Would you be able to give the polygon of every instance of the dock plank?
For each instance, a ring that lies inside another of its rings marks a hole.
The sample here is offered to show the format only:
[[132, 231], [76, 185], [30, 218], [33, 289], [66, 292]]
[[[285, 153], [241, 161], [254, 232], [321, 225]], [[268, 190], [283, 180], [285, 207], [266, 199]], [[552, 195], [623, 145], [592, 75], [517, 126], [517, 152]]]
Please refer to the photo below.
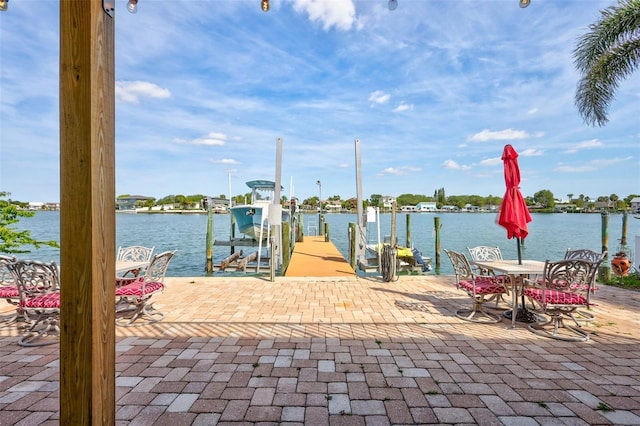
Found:
[[290, 263], [286, 271], [285, 276], [290, 277], [303, 277], [354, 276], [355, 272], [333, 243], [325, 241], [324, 236], [305, 236], [302, 242], [296, 242]]

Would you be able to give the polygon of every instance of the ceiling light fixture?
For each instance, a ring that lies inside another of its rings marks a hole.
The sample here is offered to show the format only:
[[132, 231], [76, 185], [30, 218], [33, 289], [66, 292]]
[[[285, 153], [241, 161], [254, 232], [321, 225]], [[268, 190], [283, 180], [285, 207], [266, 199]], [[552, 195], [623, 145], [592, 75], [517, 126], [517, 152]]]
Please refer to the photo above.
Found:
[[261, 7], [264, 12], [268, 12], [270, 8], [269, 1], [270, 0], [261, 0]]
[[127, 7], [129, 12], [133, 14], [135, 14], [137, 11], [137, 6], [138, 0], [130, 0], [128, 1], [128, 5]]
[[521, 8], [525, 8], [529, 6], [531, 2], [531, 0], [519, 0], [519, 5]]
[[8, 7], [8, 4], [9, 0], [0, 0], [0, 11], [7, 11]]
[[391, 11], [393, 11], [397, 9], [398, 5], [398, 0], [389, 0], [388, 3], [388, 9]]

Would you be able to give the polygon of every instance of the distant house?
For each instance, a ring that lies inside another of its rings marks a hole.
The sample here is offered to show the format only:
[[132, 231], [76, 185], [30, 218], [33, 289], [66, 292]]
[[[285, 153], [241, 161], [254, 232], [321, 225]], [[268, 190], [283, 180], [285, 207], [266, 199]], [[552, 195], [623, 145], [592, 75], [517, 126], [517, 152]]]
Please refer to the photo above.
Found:
[[446, 212], [452, 212], [457, 211], [459, 210], [457, 206], [449, 205], [443, 205], [440, 210]]
[[418, 207], [410, 205], [405, 205], [407, 206], [402, 206], [401, 209], [402, 212], [416, 212]]
[[332, 201], [327, 201], [324, 205], [324, 210], [330, 213], [340, 212], [342, 208], [340, 200], [330, 200]]
[[640, 213], [640, 197], [634, 197], [630, 202], [630, 206], [633, 212]]
[[154, 200], [154, 197], [149, 197], [137, 195], [131, 196], [124, 196], [116, 198], [116, 210], [133, 210], [137, 208], [139, 203], [143, 203], [148, 200]]
[[433, 212], [437, 211], [436, 202], [421, 202], [416, 205], [416, 211], [421, 212]]
[[396, 198], [391, 196], [383, 196], [381, 200], [383, 210], [391, 210], [393, 206], [393, 204], [396, 200]]
[[40, 210], [44, 209], [45, 205], [45, 203], [43, 202], [29, 202], [28, 205], [28, 210]]

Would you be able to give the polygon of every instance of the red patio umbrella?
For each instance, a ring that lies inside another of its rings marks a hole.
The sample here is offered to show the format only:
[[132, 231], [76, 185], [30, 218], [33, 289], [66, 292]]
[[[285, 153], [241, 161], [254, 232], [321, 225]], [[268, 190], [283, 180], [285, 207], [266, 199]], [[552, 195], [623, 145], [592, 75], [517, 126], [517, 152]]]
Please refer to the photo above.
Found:
[[[509, 144], [504, 147], [502, 158], [504, 165], [504, 174], [506, 186], [506, 191], [501, 205], [498, 222], [502, 226], [507, 230], [507, 239], [516, 238], [517, 246], [518, 263], [522, 264], [521, 246], [521, 242], [528, 234], [528, 224], [532, 219], [519, 188], [520, 180], [520, 172], [517, 158], [518, 154], [512, 146]], [[525, 308], [524, 293], [522, 296], [522, 308], [516, 310], [516, 320], [530, 323], [535, 321], [535, 317]], [[513, 309], [510, 313], [504, 312], [508, 318], [514, 314]]]
[[527, 223], [533, 221], [519, 188], [520, 182], [520, 172], [517, 158], [518, 154], [512, 146], [509, 144], [504, 147], [502, 158], [504, 165], [504, 174], [506, 186], [506, 191], [501, 205], [498, 223], [507, 230], [507, 238], [510, 239], [515, 237], [517, 242], [518, 262], [522, 263], [521, 246], [521, 240], [524, 240], [528, 234], [528, 228]]

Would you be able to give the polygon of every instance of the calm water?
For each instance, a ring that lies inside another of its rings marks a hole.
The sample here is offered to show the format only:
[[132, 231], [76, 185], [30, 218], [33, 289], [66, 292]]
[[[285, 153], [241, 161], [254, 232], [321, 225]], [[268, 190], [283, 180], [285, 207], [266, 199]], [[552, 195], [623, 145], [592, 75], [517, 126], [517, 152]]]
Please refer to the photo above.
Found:
[[[136, 245], [155, 246], [156, 251], [177, 250], [176, 256], [172, 260], [167, 274], [171, 276], [205, 276], [207, 215], [133, 214], [117, 214], [117, 246]], [[439, 217], [441, 226], [441, 249], [452, 249], [458, 251], [466, 251], [466, 246], [485, 245], [499, 246], [505, 258], [517, 258], [516, 240], [507, 240], [505, 230], [496, 223], [496, 215], [487, 213], [450, 213], [446, 214], [410, 214], [411, 243], [425, 255], [432, 258], [435, 265], [434, 217]], [[602, 245], [602, 220], [600, 214], [533, 214], [533, 221], [529, 225], [529, 235], [524, 244], [523, 257], [540, 260], [561, 258], [567, 248], [587, 248], [600, 252]], [[19, 229], [29, 229], [34, 239], [59, 241], [59, 212], [38, 212], [34, 217], [20, 219]], [[348, 224], [356, 219], [356, 214], [326, 214], [325, 221], [329, 224], [331, 240], [344, 255], [348, 257]], [[609, 215], [609, 252], [617, 251], [622, 233], [622, 215]], [[214, 215], [214, 235], [216, 240], [228, 240], [230, 215]], [[59, 260], [59, 250], [46, 247], [20, 256], [40, 260]], [[634, 247], [635, 235], [640, 235], [640, 221], [629, 215], [627, 238], [629, 246]], [[397, 215], [397, 237], [401, 245], [406, 244], [406, 213]], [[381, 232], [382, 236], [390, 234], [391, 214], [383, 214], [381, 218]], [[446, 254], [442, 250], [440, 274], [452, 274], [452, 269]], [[218, 262], [229, 254], [229, 247], [214, 247], [214, 264]], [[370, 242], [376, 242], [375, 228], [369, 231]]]

